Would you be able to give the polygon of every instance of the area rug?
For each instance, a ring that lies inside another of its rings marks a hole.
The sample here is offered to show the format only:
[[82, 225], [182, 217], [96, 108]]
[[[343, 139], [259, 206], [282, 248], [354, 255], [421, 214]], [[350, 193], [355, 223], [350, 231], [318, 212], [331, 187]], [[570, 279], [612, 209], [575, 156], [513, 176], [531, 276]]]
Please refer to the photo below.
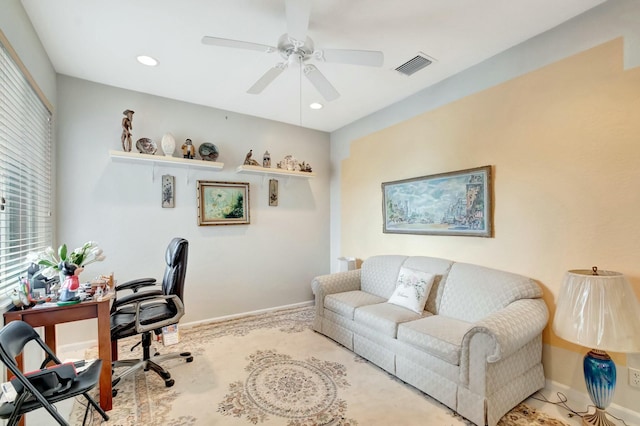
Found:
[[[192, 364], [177, 360], [164, 362], [175, 380], [175, 386], [166, 389], [163, 381], [153, 373], [140, 373], [121, 382], [106, 423], [94, 411], [88, 425], [140, 426], [219, 425], [309, 426], [434, 425], [473, 425], [447, 407], [399, 380], [329, 339], [311, 330], [314, 307], [305, 307], [180, 329], [180, 342], [175, 346], [156, 345], [159, 352], [191, 351], [194, 356]], [[543, 425], [560, 426], [567, 425], [523, 403], [502, 418], [499, 426]], [[139, 341], [133, 337], [119, 342], [119, 357], [123, 359], [141, 356], [139, 348], [130, 349]], [[77, 400], [68, 421], [73, 425], [82, 425], [83, 405]], [[93, 348], [86, 357], [95, 357], [97, 349]]]

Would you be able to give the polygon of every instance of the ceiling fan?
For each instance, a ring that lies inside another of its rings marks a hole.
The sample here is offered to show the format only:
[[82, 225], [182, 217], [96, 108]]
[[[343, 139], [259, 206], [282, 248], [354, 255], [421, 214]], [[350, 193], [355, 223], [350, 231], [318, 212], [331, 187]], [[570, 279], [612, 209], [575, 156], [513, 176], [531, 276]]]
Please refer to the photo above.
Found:
[[302, 72], [324, 98], [328, 102], [336, 99], [341, 95], [326, 78], [313, 64], [307, 63], [311, 59], [327, 62], [379, 67], [383, 64], [384, 57], [381, 51], [335, 49], [316, 49], [313, 40], [307, 36], [308, 27], [311, 8], [311, 0], [286, 0], [287, 33], [283, 34], [278, 40], [277, 47], [249, 42], [206, 36], [202, 38], [202, 43], [208, 45], [261, 51], [267, 53], [277, 52], [286, 60], [278, 63], [267, 71], [246, 93], [259, 94], [271, 83], [291, 64], [299, 64], [302, 68]]

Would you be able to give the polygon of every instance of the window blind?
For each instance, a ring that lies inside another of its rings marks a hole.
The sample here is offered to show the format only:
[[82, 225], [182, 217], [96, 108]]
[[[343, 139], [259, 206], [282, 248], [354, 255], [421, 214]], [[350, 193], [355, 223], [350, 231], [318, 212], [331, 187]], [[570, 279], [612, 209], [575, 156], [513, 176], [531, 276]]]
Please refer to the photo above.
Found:
[[0, 128], [0, 303], [5, 306], [12, 290], [18, 283], [19, 276], [26, 276], [27, 265], [26, 257], [29, 252], [40, 251], [52, 245], [53, 231], [51, 212], [51, 112], [41, 98], [29, 75], [0, 32]]

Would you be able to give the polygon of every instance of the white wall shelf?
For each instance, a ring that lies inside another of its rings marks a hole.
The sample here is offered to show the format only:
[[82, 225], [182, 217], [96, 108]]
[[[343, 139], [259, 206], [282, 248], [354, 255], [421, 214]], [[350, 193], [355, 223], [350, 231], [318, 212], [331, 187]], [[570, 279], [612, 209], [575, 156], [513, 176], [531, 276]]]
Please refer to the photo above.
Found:
[[273, 168], [268, 168], [257, 166], [245, 165], [237, 166], [236, 173], [257, 174], [263, 175], [284, 176], [289, 177], [304, 178], [308, 179], [314, 177], [315, 177], [315, 173], [311, 172], [292, 171], [283, 169]]
[[109, 153], [112, 161], [127, 163], [152, 164], [152, 181], [155, 181], [156, 166], [167, 166], [183, 168], [187, 169], [187, 178], [186, 180], [187, 186], [190, 182], [190, 171], [196, 169], [204, 169], [212, 171], [221, 170], [225, 163], [193, 159], [189, 159], [159, 155], [153, 155], [122, 151], [110, 150]]
[[189, 159], [159, 155], [153, 155], [122, 151], [110, 150], [109, 153], [112, 160], [117, 161], [139, 163], [152, 163], [160, 165], [167, 165], [186, 168], [210, 169], [222, 169], [225, 163], [219, 162], [208, 161], [193, 159]]

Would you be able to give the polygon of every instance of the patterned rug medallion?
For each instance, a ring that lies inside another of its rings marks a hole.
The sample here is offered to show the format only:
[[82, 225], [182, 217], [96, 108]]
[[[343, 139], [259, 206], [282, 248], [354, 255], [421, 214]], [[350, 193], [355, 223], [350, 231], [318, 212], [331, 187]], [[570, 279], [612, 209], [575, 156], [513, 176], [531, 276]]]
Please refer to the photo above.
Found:
[[[109, 422], [103, 422], [95, 412], [88, 424], [123, 426], [206, 425], [323, 426], [418, 425], [422, 426], [473, 425], [443, 405], [397, 379], [329, 339], [312, 331], [310, 327], [314, 313], [312, 306], [181, 329], [179, 345], [166, 347], [157, 345], [160, 352], [191, 351], [195, 357], [192, 363], [174, 360], [164, 364], [171, 372], [176, 384], [169, 389], [154, 373], [139, 373], [118, 385], [118, 394], [114, 399]], [[521, 404], [501, 419], [499, 426], [541, 425], [567, 426], [524, 404]], [[139, 341], [131, 337], [119, 345], [119, 357], [123, 359], [141, 356], [138, 348], [130, 349]], [[70, 424], [81, 425], [84, 408], [77, 401], [70, 416]], [[96, 349], [92, 349], [86, 357], [96, 357]]]
[[218, 411], [225, 415], [244, 417], [253, 424], [262, 423], [269, 419], [268, 414], [290, 420], [288, 424], [292, 426], [307, 426], [341, 424], [347, 425], [356, 424], [354, 420], [345, 420], [347, 403], [338, 397], [338, 389], [350, 386], [346, 379], [346, 369], [342, 364], [312, 358], [302, 361], [283, 354], [278, 354], [275, 350], [259, 351], [249, 356], [250, 364], [244, 369], [249, 372], [246, 382], [239, 381], [230, 384], [228, 393], [218, 407]]

